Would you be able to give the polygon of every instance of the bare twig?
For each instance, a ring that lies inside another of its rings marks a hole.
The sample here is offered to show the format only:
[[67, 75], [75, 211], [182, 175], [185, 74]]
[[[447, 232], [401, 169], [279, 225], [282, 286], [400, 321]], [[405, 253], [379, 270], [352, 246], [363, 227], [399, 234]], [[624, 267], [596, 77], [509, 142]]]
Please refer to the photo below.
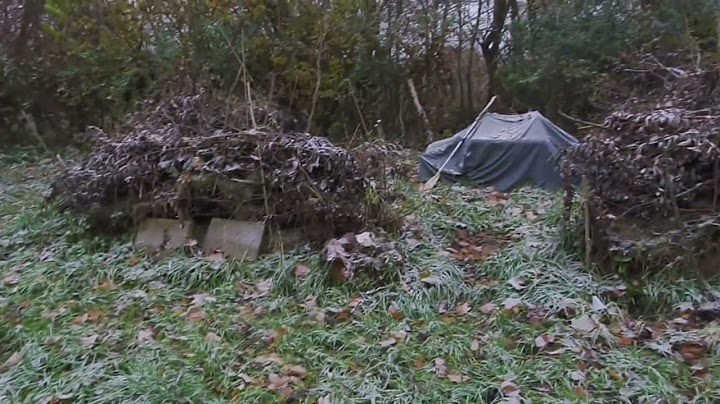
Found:
[[243, 73], [246, 90], [247, 95], [246, 95], [249, 105], [249, 111], [253, 129], [257, 129], [257, 124], [254, 115], [254, 108], [252, 100], [252, 95], [250, 83], [248, 79], [246, 63], [245, 62], [244, 33], [244, 27], [241, 30], [241, 53], [242, 59]]
[[365, 135], [369, 134], [369, 131], [363, 115], [357, 98], [353, 89], [352, 84], [348, 79], [347, 81], [348, 87], [356, 109], [358, 113]]
[[609, 127], [604, 125], [591, 122], [576, 118], [573, 117], [559, 110], [558, 109], [558, 114], [567, 119], [577, 123], [594, 127], [605, 129], [610, 129]]

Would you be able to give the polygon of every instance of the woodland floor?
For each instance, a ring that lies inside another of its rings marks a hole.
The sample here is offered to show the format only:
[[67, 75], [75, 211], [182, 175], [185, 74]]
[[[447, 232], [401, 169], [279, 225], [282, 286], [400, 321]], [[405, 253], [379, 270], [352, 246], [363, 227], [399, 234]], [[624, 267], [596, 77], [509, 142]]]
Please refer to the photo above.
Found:
[[[18, 149], [0, 157], [0, 403], [196, 403], [261, 402], [354, 403], [628, 402], [637, 403], [720, 402], [720, 328], [717, 321], [700, 322], [677, 309], [720, 293], [720, 282], [660, 271], [628, 285], [613, 277], [586, 273], [578, 257], [558, 247], [562, 197], [528, 189], [513, 192], [507, 199], [479, 190], [438, 186], [430, 202], [415, 192], [412, 184], [400, 184], [408, 196], [406, 209], [421, 205], [413, 214], [423, 231], [422, 240], [398, 238], [398, 248], [406, 257], [402, 266], [388, 270], [391, 281], [379, 286], [373, 279], [357, 277], [340, 286], [329, 282], [321, 254], [296, 252], [247, 262], [217, 262], [183, 253], [160, 260], [134, 251], [129, 234], [112, 240], [87, 236], [84, 221], [42, 203], [56, 165], [34, 150]], [[493, 238], [507, 238], [496, 254], [484, 261]], [[458, 229], [466, 226], [468, 233], [485, 236], [458, 240]], [[480, 262], [461, 263], [456, 257], [478, 258]], [[447, 254], [448, 246], [464, 251]]]

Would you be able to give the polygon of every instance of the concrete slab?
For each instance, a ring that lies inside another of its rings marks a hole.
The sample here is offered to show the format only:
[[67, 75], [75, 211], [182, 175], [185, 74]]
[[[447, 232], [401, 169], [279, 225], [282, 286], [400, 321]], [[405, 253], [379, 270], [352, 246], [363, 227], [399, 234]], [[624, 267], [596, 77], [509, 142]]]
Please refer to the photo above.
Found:
[[150, 218], [142, 222], [136, 235], [135, 242], [135, 247], [154, 252], [178, 249], [183, 247], [187, 238], [188, 238], [192, 227], [192, 222], [188, 221], [180, 222], [179, 220]]
[[262, 243], [265, 231], [265, 224], [261, 222], [250, 222], [213, 218], [210, 223], [208, 230], [204, 238], [202, 247], [208, 253], [218, 250], [222, 252], [226, 255], [236, 259], [255, 258], [259, 253]]

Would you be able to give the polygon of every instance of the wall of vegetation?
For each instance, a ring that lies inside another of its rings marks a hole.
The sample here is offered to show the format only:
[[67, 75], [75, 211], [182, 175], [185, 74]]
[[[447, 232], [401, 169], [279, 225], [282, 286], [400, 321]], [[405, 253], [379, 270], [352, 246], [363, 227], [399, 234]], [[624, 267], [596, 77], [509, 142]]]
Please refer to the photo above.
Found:
[[[717, 2], [713, 0], [645, 0], [641, 1], [537, 0], [522, 2], [515, 0], [193, 0], [0, 0], [0, 144], [33, 141], [27, 132], [35, 129], [50, 142], [67, 143], [88, 125], [110, 126], [122, 115], [135, 109], [141, 99], [159, 95], [171, 88], [204, 83], [243, 96], [248, 83], [257, 95], [277, 102], [301, 118], [306, 130], [338, 140], [379, 137], [417, 146], [427, 144], [430, 131], [437, 137], [467, 125], [492, 93], [501, 95], [503, 109], [538, 108], [551, 114], [562, 109], [583, 116], [598, 108], [594, 83], [625, 55], [662, 43], [666, 46], [694, 46], [713, 53], [717, 47]], [[429, 118], [430, 127], [421, 119], [413, 99], [412, 86]]]

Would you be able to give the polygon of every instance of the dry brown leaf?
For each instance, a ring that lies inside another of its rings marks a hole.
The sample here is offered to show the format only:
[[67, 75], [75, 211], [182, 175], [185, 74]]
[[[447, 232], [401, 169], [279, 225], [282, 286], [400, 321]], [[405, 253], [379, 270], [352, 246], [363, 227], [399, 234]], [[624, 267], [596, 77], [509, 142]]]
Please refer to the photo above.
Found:
[[471, 311], [471, 306], [466, 302], [462, 302], [464, 303], [458, 304], [455, 308], [455, 312], [459, 315], [465, 315]]
[[317, 404], [332, 404], [332, 402], [329, 393], [328, 395], [318, 398]]
[[200, 308], [197, 307], [190, 309], [187, 316], [190, 321], [195, 322], [200, 322], [205, 319], [206, 315], [205, 311]]
[[401, 320], [405, 317], [398, 305], [394, 302], [393, 302], [388, 309], [388, 313], [392, 319], [396, 320]]
[[547, 346], [547, 342], [544, 337], [543, 335], [536, 337], [535, 342], [536, 347], [541, 348], [545, 348], [543, 347]]
[[436, 374], [440, 377], [442, 377], [446, 376], [448, 371], [445, 360], [441, 358], [436, 358], [434, 361], [434, 370]]
[[348, 282], [352, 277], [352, 273], [350, 269], [346, 265], [345, 261], [339, 258], [331, 262], [329, 274], [331, 279], [336, 283], [342, 284]]
[[216, 270], [220, 269], [225, 262], [225, 258], [223, 254], [218, 252], [214, 252], [216, 253], [209, 254], [206, 258], [206, 260], [210, 262], [210, 266], [211, 268]]
[[684, 360], [691, 363], [696, 361], [700, 359], [705, 356], [707, 350], [705, 346], [697, 343], [687, 343], [680, 345], [676, 348]]
[[629, 346], [633, 344], [634, 342], [635, 341], [631, 338], [625, 337], [618, 337], [617, 339], [617, 343], [621, 346]]
[[401, 331], [395, 331], [390, 333], [390, 336], [395, 339], [399, 342], [402, 342], [406, 340], [407, 338], [407, 332], [403, 330], [399, 330]]
[[249, 384], [254, 384], [256, 383], [256, 379], [242, 372], [237, 375], [246, 383]]
[[574, 329], [587, 333], [591, 333], [593, 331], [597, 328], [597, 324], [595, 320], [585, 314], [584, 316], [572, 320], [571, 325]]
[[154, 341], [154, 334], [155, 334], [153, 330], [148, 328], [149, 329], [142, 330], [138, 333], [137, 340], [142, 344], [146, 344], [151, 342]]
[[624, 379], [622, 375], [616, 370], [612, 369], [609, 373], [609, 377], [614, 381], [621, 381]]
[[575, 370], [577, 371], [571, 371], [569, 375], [570, 379], [579, 382], [584, 382], [586, 377], [584, 372], [579, 370]]
[[282, 372], [284, 375], [297, 377], [301, 379], [305, 378], [307, 374], [307, 369], [300, 365], [288, 365], [284, 367], [283, 366]]
[[507, 298], [503, 303], [504, 309], [507, 310], [513, 310], [519, 307], [522, 303], [521, 299], [517, 298]]
[[258, 363], [264, 366], [268, 366], [272, 364], [281, 366], [285, 364], [284, 360], [276, 353], [271, 353], [267, 355], [262, 355], [255, 358], [254, 362]]
[[92, 322], [96, 322], [97, 321], [102, 317], [103, 313], [99, 311], [95, 310], [92, 310], [87, 313], [87, 320]]
[[81, 338], [80, 337], [80, 342], [83, 346], [90, 347], [94, 345], [97, 340], [99, 336], [96, 334], [94, 334], [87, 337]]
[[381, 341], [379, 345], [384, 348], [387, 347], [393, 346], [397, 344], [397, 340], [394, 338], [388, 338], [388, 339]]
[[512, 277], [508, 282], [514, 289], [519, 291], [520, 290], [525, 289], [526, 287], [524, 279], [523, 279], [519, 277]]
[[4, 370], [8, 368], [13, 367], [17, 365], [21, 362], [22, 357], [20, 353], [21, 352], [15, 352], [0, 366], [0, 370]]
[[471, 343], [470, 347], [471, 351], [475, 352], [479, 350], [480, 348], [480, 342], [476, 339], [474, 339]]
[[219, 342], [221, 341], [221, 337], [214, 333], [210, 332], [209, 331], [205, 337], [204, 336], [204, 341], [210, 343]]
[[[268, 382], [267, 388], [272, 391], [279, 391], [289, 386], [292, 380], [292, 377], [282, 376], [272, 373], [268, 377]], [[281, 393], [281, 395], [285, 395]]]
[[417, 369], [421, 369], [425, 367], [427, 364], [427, 362], [425, 358], [419, 357], [421, 358], [417, 358], [413, 363], [413, 366]]
[[588, 392], [587, 391], [584, 387], [576, 385], [576, 386], [573, 387], [573, 391], [575, 394], [576, 395], [581, 398], [588, 398], [589, 396]]
[[16, 272], [13, 272], [3, 278], [2, 281], [3, 285], [8, 286], [17, 285], [20, 281], [20, 274]]
[[492, 303], [487, 303], [483, 305], [478, 309], [484, 314], [490, 314], [498, 310], [498, 306], [496, 304]]
[[518, 397], [520, 394], [520, 390], [518, 386], [511, 380], [504, 380], [501, 384], [500, 389], [503, 394], [504, 395], [508, 397]]
[[87, 313], [82, 315], [77, 316], [72, 320], [71, 325], [79, 326], [79, 325], [83, 324], [88, 321], [89, 316]]
[[308, 276], [310, 272], [310, 268], [302, 263], [298, 263], [294, 269], [294, 273], [295, 277], [299, 279], [303, 279]]
[[97, 288], [105, 292], [109, 292], [117, 290], [117, 286], [112, 279], [109, 279], [104, 281], [97, 286]]
[[455, 383], [462, 383], [466, 382], [470, 380], [470, 377], [459, 374], [450, 374], [447, 376], [448, 380], [449, 380]]
[[442, 321], [446, 324], [450, 325], [454, 323], [455, 321], [455, 317], [449, 316], [444, 316], [442, 319]]
[[56, 394], [50, 397], [49, 401], [46, 402], [49, 404], [59, 404], [64, 402], [74, 397], [74, 394], [68, 393], [70, 394]]

